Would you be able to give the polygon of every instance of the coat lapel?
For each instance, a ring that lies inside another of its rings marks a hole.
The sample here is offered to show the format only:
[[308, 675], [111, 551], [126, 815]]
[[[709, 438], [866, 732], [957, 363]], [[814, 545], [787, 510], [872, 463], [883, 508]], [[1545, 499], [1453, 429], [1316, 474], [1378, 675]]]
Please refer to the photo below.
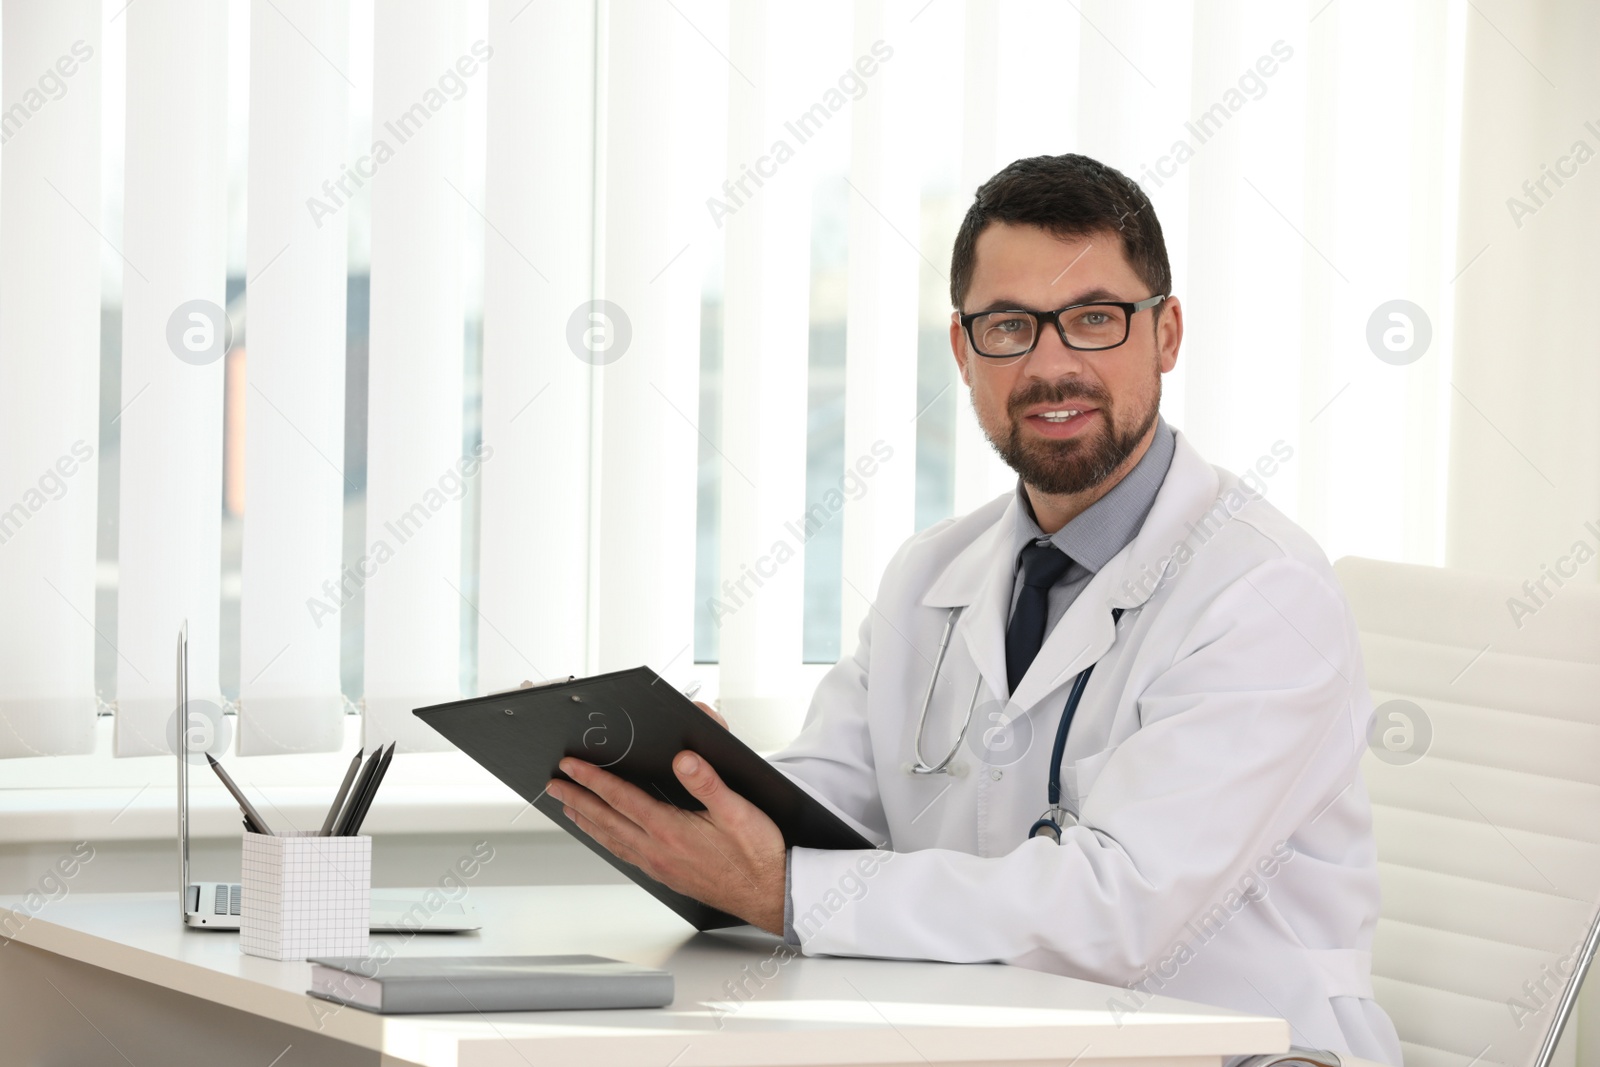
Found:
[[[1210, 507], [1218, 490], [1219, 478], [1178, 431], [1173, 461], [1152, 508], [1136, 538], [1095, 574], [1045, 640], [1039, 654], [1009, 701], [1008, 715], [1025, 714], [1043, 705], [1085, 668], [1097, 662], [1115, 643], [1112, 608], [1134, 609], [1149, 599], [1175, 546], [1188, 536], [1188, 524]], [[1014, 493], [997, 520], [956, 555], [934, 581], [920, 603], [932, 607], [965, 609], [957, 629], [991, 692], [997, 696], [1008, 694], [1004, 641], [1011, 600], [1014, 565], [1010, 544], [1019, 505]]]
[[1004, 638], [1012, 588], [1011, 537], [1019, 505], [1014, 492], [997, 520], [950, 560], [921, 600], [922, 605], [938, 608], [964, 608], [956, 629], [991, 693], [999, 697], [1007, 693]]
[[1188, 443], [1182, 432], [1177, 432], [1172, 463], [1138, 535], [1093, 576], [1046, 639], [1032, 667], [1022, 679], [1013, 698], [1013, 714], [1027, 713], [1038, 707], [1055, 707], [1055, 700], [1045, 701], [1109, 651], [1116, 637], [1112, 609], [1132, 610], [1141, 606], [1154, 594], [1166, 564], [1172, 559], [1175, 547], [1191, 537], [1189, 525], [1212, 505], [1218, 491], [1219, 475]]
[[1103, 569], [1091, 579], [1046, 638], [1035, 660], [1021, 680], [1007, 710], [1011, 715], [1028, 713], [1056, 690], [1066, 685], [1084, 668], [1098, 661], [1112, 645], [1114, 638], [1113, 619], [1104, 595], [1109, 569]]
[[[1190, 536], [1189, 524], [1208, 510], [1218, 493], [1218, 473], [1199, 456], [1178, 431], [1172, 464], [1138, 536], [1094, 575], [1047, 637], [1037, 657], [1009, 701], [1008, 715], [1025, 714], [1042, 705], [1081, 671], [1099, 660], [1115, 643], [1112, 608], [1132, 609], [1141, 606], [1155, 591], [1177, 545]], [[956, 555], [937, 576], [920, 603], [928, 607], [965, 609], [956, 627], [992, 695], [1008, 694], [1004, 641], [1011, 600], [1014, 565], [1010, 544], [1019, 505], [1014, 493], [999, 518]]]

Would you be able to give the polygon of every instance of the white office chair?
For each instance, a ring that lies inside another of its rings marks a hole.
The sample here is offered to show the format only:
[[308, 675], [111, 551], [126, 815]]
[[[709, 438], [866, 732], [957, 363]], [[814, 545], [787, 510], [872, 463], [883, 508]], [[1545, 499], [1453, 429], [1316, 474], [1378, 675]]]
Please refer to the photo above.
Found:
[[1361, 631], [1366, 670], [1377, 714], [1363, 768], [1373, 804], [1383, 898], [1374, 947], [1374, 990], [1399, 1031], [1407, 1067], [1541, 1067], [1573, 1063], [1574, 1040], [1558, 1044], [1600, 933], [1600, 585], [1579, 579], [1547, 582], [1535, 601], [1515, 580], [1347, 557], [1335, 565]]

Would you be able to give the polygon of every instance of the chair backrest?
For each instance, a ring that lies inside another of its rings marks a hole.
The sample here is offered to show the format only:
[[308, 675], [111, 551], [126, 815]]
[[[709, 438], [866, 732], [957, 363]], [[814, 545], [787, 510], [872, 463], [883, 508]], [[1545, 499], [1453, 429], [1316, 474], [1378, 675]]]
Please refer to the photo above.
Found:
[[[1546, 571], [1530, 582], [1350, 557], [1335, 565], [1361, 631], [1367, 676], [1376, 710], [1362, 766], [1373, 804], [1383, 898], [1374, 947], [1374, 990], [1400, 1032], [1407, 1067], [1535, 1067], [1581, 958], [1600, 903], [1600, 584]], [[1573, 1063], [1570, 1021], [1552, 1063]]]

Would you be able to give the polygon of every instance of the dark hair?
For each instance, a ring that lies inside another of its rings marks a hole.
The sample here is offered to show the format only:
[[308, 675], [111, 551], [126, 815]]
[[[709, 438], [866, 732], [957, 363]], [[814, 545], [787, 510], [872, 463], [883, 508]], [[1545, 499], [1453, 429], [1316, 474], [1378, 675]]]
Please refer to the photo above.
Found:
[[950, 288], [953, 307], [960, 309], [972, 281], [978, 236], [992, 222], [1038, 226], [1058, 237], [1077, 237], [1104, 232], [1119, 234], [1127, 261], [1153, 295], [1171, 293], [1171, 270], [1159, 220], [1142, 188], [1119, 171], [1082, 154], [1021, 158], [1001, 170], [979, 188], [957, 234], [952, 253]]

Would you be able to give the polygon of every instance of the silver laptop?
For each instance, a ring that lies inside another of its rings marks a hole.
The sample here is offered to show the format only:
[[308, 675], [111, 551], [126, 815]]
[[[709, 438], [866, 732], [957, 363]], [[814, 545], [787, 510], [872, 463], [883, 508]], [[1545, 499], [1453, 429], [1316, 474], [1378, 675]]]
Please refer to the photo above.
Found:
[[[186, 622], [179, 632], [177, 652], [177, 711], [174, 745], [177, 767], [177, 812], [180, 876], [180, 904], [185, 926], [221, 930], [238, 930], [240, 926], [242, 886], [236, 883], [192, 882], [189, 875], [187, 671]], [[373, 932], [420, 932], [453, 933], [480, 929], [482, 924], [477, 910], [470, 903], [445, 901], [435, 906], [425, 902], [425, 890], [374, 890], [371, 894], [369, 929]]]

